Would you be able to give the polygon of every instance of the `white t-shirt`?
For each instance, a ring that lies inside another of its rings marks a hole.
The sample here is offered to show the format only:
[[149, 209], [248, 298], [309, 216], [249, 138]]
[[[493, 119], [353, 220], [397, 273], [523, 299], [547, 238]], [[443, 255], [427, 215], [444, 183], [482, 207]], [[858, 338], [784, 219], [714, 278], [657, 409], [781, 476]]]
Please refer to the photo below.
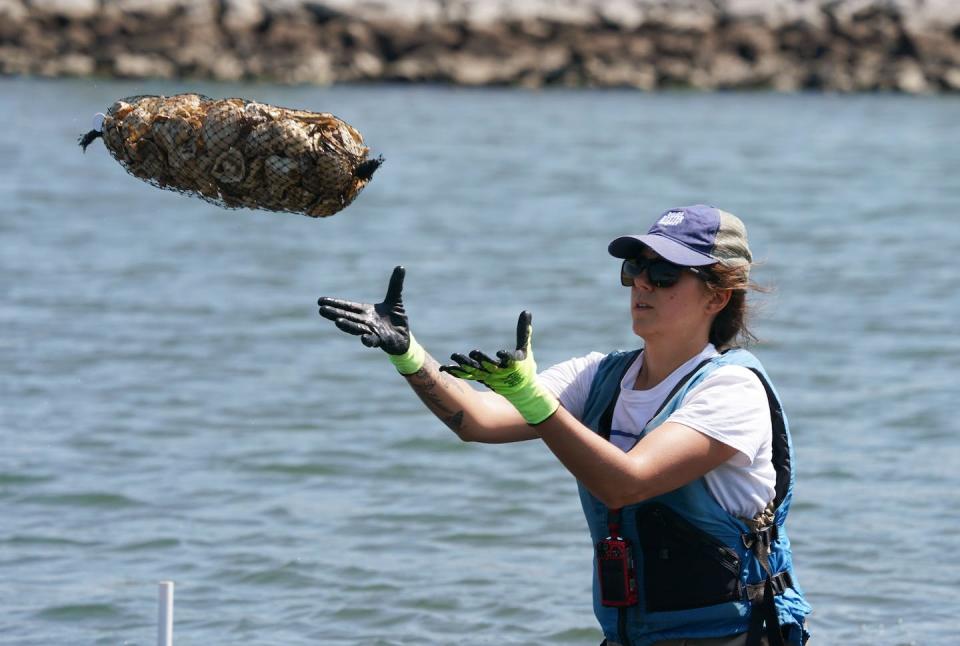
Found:
[[[725, 510], [737, 516], [751, 518], [763, 510], [774, 497], [776, 476], [772, 461], [771, 437], [772, 429], [767, 395], [758, 377], [746, 367], [730, 365], [717, 368], [686, 394], [680, 405], [668, 419], [694, 429], [737, 450], [733, 457], [705, 475], [706, 486]], [[630, 366], [621, 383], [621, 390], [611, 423], [611, 442], [626, 452], [638, 441], [643, 429], [677, 383], [703, 360], [715, 356], [718, 352], [712, 344], [708, 344], [701, 352], [679, 367], [663, 381], [649, 390], [635, 390], [633, 386], [642, 366], [643, 352]], [[554, 365], [539, 374], [539, 380], [574, 417], [581, 420], [589, 391], [603, 354], [595, 352]]]

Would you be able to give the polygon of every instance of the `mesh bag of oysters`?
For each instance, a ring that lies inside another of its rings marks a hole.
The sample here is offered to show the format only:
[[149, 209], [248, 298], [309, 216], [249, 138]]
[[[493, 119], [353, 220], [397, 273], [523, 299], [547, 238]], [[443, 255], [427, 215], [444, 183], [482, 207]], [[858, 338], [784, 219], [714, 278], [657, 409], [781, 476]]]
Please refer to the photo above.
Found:
[[283, 108], [237, 98], [215, 100], [195, 93], [170, 96], [135, 96], [116, 101], [103, 117], [101, 126], [80, 138], [82, 149], [101, 136], [108, 150], [129, 173], [157, 187], [192, 195], [226, 208], [247, 207], [272, 211], [301, 213], [315, 218], [333, 215], [351, 203], [382, 162], [382, 158], [370, 159], [361, 134], [353, 127], [329, 113], [319, 113]]

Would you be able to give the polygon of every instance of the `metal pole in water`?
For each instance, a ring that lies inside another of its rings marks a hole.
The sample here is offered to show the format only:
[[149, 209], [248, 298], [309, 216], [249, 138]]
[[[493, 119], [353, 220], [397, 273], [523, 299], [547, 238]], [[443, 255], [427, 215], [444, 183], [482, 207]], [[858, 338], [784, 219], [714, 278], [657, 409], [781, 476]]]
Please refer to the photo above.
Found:
[[163, 581], [159, 583], [159, 612], [158, 635], [158, 646], [173, 646], [173, 605], [174, 581]]

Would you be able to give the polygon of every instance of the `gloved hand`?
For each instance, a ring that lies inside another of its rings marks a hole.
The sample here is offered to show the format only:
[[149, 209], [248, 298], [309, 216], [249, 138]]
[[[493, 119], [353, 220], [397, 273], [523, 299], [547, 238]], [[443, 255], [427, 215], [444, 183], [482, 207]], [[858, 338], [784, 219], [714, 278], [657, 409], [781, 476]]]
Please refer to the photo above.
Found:
[[393, 271], [384, 301], [375, 305], [348, 301], [327, 297], [318, 298], [319, 315], [334, 322], [340, 330], [360, 337], [363, 344], [368, 347], [378, 347], [384, 350], [401, 374], [413, 374], [421, 368], [425, 359], [425, 351], [416, 341], [409, 329], [408, 321], [402, 301], [402, 291], [405, 269], [398, 265]]
[[440, 370], [451, 374], [459, 378], [479, 381], [511, 402], [529, 424], [538, 424], [551, 416], [559, 406], [559, 401], [536, 381], [537, 369], [532, 350], [532, 315], [527, 311], [523, 311], [518, 318], [516, 350], [512, 351], [501, 350], [497, 352], [497, 361], [478, 350], [471, 351], [468, 356], [456, 353], [450, 357], [457, 364], [441, 366]]

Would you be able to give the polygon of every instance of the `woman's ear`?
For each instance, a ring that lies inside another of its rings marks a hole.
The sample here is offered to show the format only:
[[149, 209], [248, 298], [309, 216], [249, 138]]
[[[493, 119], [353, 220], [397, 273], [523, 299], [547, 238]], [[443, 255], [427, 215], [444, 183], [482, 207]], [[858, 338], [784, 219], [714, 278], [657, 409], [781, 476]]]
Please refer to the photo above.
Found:
[[724, 309], [730, 300], [733, 291], [729, 289], [710, 289], [706, 305], [707, 313], [712, 315], [718, 313]]

